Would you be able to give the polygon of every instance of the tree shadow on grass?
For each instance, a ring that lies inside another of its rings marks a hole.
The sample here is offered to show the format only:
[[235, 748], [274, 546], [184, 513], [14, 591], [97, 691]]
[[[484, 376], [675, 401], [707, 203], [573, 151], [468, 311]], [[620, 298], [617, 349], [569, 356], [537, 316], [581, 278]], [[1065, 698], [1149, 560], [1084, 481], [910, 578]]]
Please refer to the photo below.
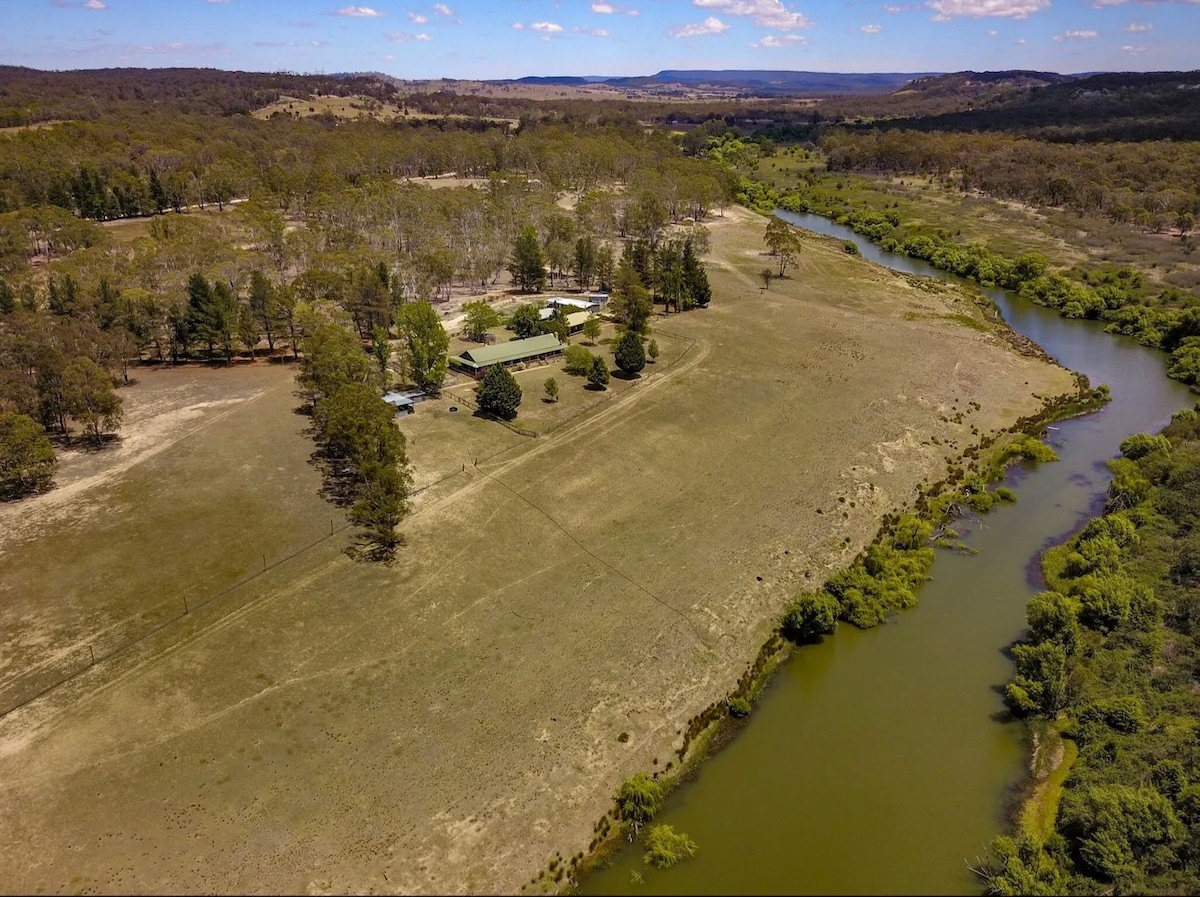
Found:
[[618, 369], [610, 371], [610, 376], [611, 378], [629, 382], [640, 380], [641, 376], [640, 372], [630, 373]]
[[405, 544], [404, 537], [399, 535], [387, 542], [381, 542], [369, 533], [360, 533], [352, 544], [346, 547], [343, 551], [348, 557], [357, 562], [375, 563], [390, 567], [396, 565], [398, 549]]

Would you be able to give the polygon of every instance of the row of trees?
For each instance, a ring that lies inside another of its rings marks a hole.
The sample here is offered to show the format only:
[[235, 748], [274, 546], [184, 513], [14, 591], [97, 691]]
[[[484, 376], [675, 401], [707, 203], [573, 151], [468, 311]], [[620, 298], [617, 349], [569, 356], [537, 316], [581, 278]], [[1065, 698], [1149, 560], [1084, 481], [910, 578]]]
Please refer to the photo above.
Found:
[[319, 324], [305, 339], [298, 380], [309, 395], [316, 434], [337, 499], [350, 505], [349, 519], [360, 528], [370, 556], [387, 559], [404, 540], [396, 528], [409, 510], [408, 498], [411, 482], [404, 436], [393, 423], [394, 409], [381, 399], [382, 366], [363, 350], [360, 340], [338, 323]]

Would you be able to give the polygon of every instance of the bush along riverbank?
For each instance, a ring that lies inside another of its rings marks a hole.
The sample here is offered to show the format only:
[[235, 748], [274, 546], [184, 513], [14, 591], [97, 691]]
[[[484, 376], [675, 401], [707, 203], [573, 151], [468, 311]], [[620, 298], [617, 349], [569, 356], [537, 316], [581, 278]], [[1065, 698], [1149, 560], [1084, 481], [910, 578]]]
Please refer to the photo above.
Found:
[[1200, 894], [1200, 698], [1197, 641], [1200, 632], [1200, 408], [1179, 412], [1159, 435], [1136, 434], [1121, 443], [1121, 456], [1109, 463], [1113, 474], [1105, 511], [1068, 542], [1047, 552], [1042, 562], [1048, 588], [1027, 605], [1028, 634], [1012, 648], [1017, 673], [1005, 690], [1012, 712], [1027, 719], [1034, 747], [1033, 778], [1011, 834], [997, 838], [978, 872], [990, 894]]
[[[1010, 465], [1022, 460], [1047, 461], [1057, 457], [1039, 438], [1049, 424], [1101, 408], [1110, 398], [1107, 386], [1090, 387], [1085, 377], [1077, 376], [1077, 391], [1047, 401], [1038, 413], [1021, 419], [1004, 432], [986, 435], [952, 464], [945, 479], [921, 488], [911, 507], [885, 517], [873, 541], [847, 569], [833, 575], [819, 591], [802, 594], [789, 604], [777, 628], [729, 694], [690, 719], [673, 759], [652, 774], [640, 773], [622, 783], [615, 796], [613, 807], [596, 823], [587, 854], [578, 854], [565, 861], [556, 856], [528, 887], [533, 890], [567, 890], [592, 869], [600, 867], [627, 842], [647, 828], [670, 791], [691, 778], [701, 762], [729, 741], [746, 722], [771, 675], [795, 648], [832, 633], [840, 620], [866, 629], [882, 623], [893, 612], [916, 605], [918, 590], [934, 561], [934, 545], [948, 536], [950, 522], [970, 511], [987, 511], [997, 501], [1012, 500], [1013, 494], [996, 485]], [[653, 844], [647, 840], [647, 866], [660, 866], [656, 843], [677, 838], [683, 834], [659, 832]], [[690, 856], [698, 845], [671, 853], [676, 860]]]
[[1050, 261], [1041, 253], [1027, 252], [1014, 259], [994, 252], [981, 243], [958, 243], [942, 228], [904, 221], [897, 209], [854, 208], [845, 199], [833, 198], [798, 186], [780, 190], [758, 181], [743, 179], [738, 201], [769, 215], [776, 209], [820, 215], [848, 227], [886, 250], [921, 260], [937, 268], [989, 287], [1002, 287], [1035, 304], [1057, 310], [1065, 318], [1105, 321], [1107, 332], [1130, 336], [1143, 345], [1170, 353], [1169, 376], [1200, 390], [1200, 296], [1152, 280], [1130, 266], [1071, 267], [1052, 271]]

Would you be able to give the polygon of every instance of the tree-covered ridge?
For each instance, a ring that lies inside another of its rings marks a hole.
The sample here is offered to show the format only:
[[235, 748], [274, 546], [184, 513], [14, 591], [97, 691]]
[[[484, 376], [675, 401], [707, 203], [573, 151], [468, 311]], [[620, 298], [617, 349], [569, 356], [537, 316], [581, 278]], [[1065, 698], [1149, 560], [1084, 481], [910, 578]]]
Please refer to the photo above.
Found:
[[242, 115], [276, 101], [283, 94], [304, 96], [322, 93], [343, 96], [360, 95], [383, 99], [392, 97], [397, 89], [390, 79], [367, 75], [344, 76], [230, 71], [187, 68], [125, 68], [67, 71], [43, 71], [17, 66], [0, 66], [0, 127], [22, 126], [52, 120], [91, 119], [144, 106], [179, 114]]
[[1113, 221], [1162, 230], [1178, 227], [1179, 214], [1200, 214], [1200, 143], [1166, 140], [1125, 143], [1076, 144], [1056, 143], [1013, 134], [969, 132], [930, 132], [900, 129], [857, 131], [838, 128], [827, 131], [819, 140], [831, 171], [861, 171], [874, 173], [923, 175], [951, 180], [960, 190], [978, 190], [997, 198], [1100, 215]]
[[509, 134], [506, 125], [479, 121], [399, 122], [349, 122], [338, 125], [323, 120], [278, 118], [264, 121], [244, 117], [214, 118], [197, 115], [164, 115], [149, 112], [0, 135], [0, 213], [44, 205], [61, 207], [79, 216], [103, 220], [226, 201], [257, 193], [285, 211], [307, 203], [314, 196], [368, 183], [373, 178], [397, 179], [453, 173], [463, 177], [522, 176], [562, 189], [580, 190], [628, 179], [634, 171], [683, 164], [707, 168], [710, 177], [721, 176], [715, 165], [681, 159], [669, 136], [629, 123], [602, 128], [583, 125], [537, 125]]
[[996, 843], [988, 881], [993, 892], [1006, 894], [1067, 893], [1196, 893], [1200, 886], [1200, 692], [1197, 688], [1197, 639], [1200, 629], [1200, 413], [1190, 410], [1178, 413], [1160, 436], [1136, 435], [1122, 443], [1122, 456], [1109, 464], [1114, 475], [1105, 516], [1094, 519], [1070, 542], [1047, 553], [1044, 565], [1049, 590], [1032, 598], [1027, 608], [1028, 636], [1014, 648], [1017, 674], [1006, 690], [1009, 702], [1018, 714], [1049, 721], [1078, 751], [1064, 781], [1052, 832], [1043, 837], [1029, 825]]

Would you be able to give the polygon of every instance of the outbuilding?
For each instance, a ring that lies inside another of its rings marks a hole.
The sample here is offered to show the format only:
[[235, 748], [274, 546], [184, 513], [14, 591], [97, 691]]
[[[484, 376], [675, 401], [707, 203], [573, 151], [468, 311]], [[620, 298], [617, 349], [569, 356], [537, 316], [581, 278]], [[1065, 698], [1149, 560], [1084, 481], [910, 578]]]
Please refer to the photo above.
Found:
[[389, 392], [383, 395], [383, 400], [394, 407], [396, 414], [410, 414], [414, 411], [415, 405], [415, 399], [407, 395], [395, 392]]

